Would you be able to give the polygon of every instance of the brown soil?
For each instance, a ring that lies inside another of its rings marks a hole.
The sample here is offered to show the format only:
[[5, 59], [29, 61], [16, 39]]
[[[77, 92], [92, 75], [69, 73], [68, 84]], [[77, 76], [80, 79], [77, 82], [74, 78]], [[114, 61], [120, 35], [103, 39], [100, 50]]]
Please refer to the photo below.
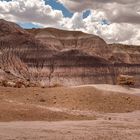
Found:
[[140, 94], [139, 89], [133, 89], [119, 86], [103, 85], [86, 85], [88, 86], [70, 87], [48, 88], [10, 88], [0, 87], [0, 140], [113, 140], [139, 140], [140, 134]]
[[[96, 119], [96, 115], [92, 112], [107, 113], [120, 113], [131, 112], [136, 110], [140, 110], [140, 94], [132, 92], [136, 91], [131, 89], [132, 93], [127, 93], [127, 89], [125, 90], [119, 88], [118, 93], [116, 87], [115, 91], [111, 91], [107, 85], [102, 85], [102, 89], [99, 85], [100, 90], [96, 85], [94, 86], [69, 87], [49, 88], [14, 88], [10, 88], [0, 87], [0, 121], [8, 121], [23, 120], [27, 121], [42, 120], [52, 121], [59, 120], [80, 120], [82, 119], [87, 120], [92, 119]], [[101, 90], [106, 86], [108, 90]], [[120, 89], [123, 91], [121, 94]]]

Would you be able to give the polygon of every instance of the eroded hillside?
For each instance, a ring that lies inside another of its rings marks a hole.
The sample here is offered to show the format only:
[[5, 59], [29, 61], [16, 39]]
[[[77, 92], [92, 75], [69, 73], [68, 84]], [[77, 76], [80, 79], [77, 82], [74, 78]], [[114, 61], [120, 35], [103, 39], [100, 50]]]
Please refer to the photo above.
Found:
[[115, 84], [117, 75], [121, 74], [125, 74], [132, 75], [136, 78], [136, 86], [140, 86], [139, 84], [140, 78], [140, 52], [139, 46], [131, 47], [121, 46], [115, 45], [108, 45], [104, 40], [97, 36], [84, 33], [77, 31], [67, 31], [49, 28], [45, 29], [37, 29], [25, 30], [13, 23], [4, 20], [0, 20], [0, 80], [6, 79], [11, 81], [16, 80], [22, 79], [24, 81], [28, 81], [36, 83], [45, 86], [61, 85], [65, 85], [69, 86], [74, 85], [101, 83]]

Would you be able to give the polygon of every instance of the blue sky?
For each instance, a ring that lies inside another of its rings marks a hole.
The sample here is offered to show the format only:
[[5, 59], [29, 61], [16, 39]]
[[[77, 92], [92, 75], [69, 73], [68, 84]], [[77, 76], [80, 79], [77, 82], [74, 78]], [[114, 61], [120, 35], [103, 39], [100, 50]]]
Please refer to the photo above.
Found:
[[48, 3], [53, 9], [60, 10], [62, 11], [64, 16], [67, 17], [72, 17], [73, 15], [74, 14], [63, 5], [58, 2], [55, 0], [45, 0], [47, 5]]
[[38, 26], [32, 23], [18, 23], [21, 27], [27, 29], [36, 28], [40, 28], [40, 26]]

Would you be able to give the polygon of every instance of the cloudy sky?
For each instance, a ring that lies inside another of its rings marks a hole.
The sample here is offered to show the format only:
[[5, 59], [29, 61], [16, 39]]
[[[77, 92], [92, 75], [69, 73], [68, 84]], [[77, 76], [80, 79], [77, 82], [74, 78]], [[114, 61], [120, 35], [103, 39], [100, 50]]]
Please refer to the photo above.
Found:
[[140, 45], [140, 0], [0, 0], [0, 18], [16, 22], [25, 28], [40, 27], [52, 27], [70, 30], [80, 30], [91, 34], [95, 34], [101, 37], [109, 43], [118, 43], [133, 44]]

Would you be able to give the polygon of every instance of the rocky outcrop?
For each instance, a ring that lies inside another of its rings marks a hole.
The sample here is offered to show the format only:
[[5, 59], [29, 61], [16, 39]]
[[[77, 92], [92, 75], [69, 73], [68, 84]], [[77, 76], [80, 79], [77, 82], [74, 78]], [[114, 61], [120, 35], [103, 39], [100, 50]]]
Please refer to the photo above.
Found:
[[119, 44], [110, 44], [107, 46], [109, 46], [111, 51], [112, 51], [111, 57], [109, 59], [113, 64], [114, 62], [114, 67], [116, 75], [124, 74], [132, 76], [134, 76], [135, 81], [136, 83], [134, 84], [138, 87], [140, 87], [140, 46], [127, 45]]
[[131, 64], [139, 64], [140, 62], [140, 46], [127, 45], [117, 44], [110, 44], [108, 45], [110, 49], [112, 52], [112, 54], [110, 58], [109, 59], [114, 62], [124, 63]]
[[[29, 83], [28, 85], [32, 85], [30, 83], [34, 83], [34, 85], [39, 85], [43, 87], [47, 86], [62, 85], [68, 86], [86, 84], [103, 83], [116, 84], [117, 75], [122, 74], [133, 75], [137, 79], [136, 85], [139, 86], [140, 77], [139, 48], [135, 46], [135, 51], [130, 49], [126, 54], [125, 51], [125, 47], [119, 47], [111, 45], [107, 45], [105, 41], [97, 36], [87, 34], [77, 31], [66, 31], [55, 29], [50, 28], [46, 29], [34, 29], [26, 31], [17, 25], [13, 23], [2, 20], [0, 20], [0, 80], [8, 80], [12, 82], [18, 83], [14, 81], [25, 81], [22, 83]], [[118, 47], [120, 51], [116, 53]]]

